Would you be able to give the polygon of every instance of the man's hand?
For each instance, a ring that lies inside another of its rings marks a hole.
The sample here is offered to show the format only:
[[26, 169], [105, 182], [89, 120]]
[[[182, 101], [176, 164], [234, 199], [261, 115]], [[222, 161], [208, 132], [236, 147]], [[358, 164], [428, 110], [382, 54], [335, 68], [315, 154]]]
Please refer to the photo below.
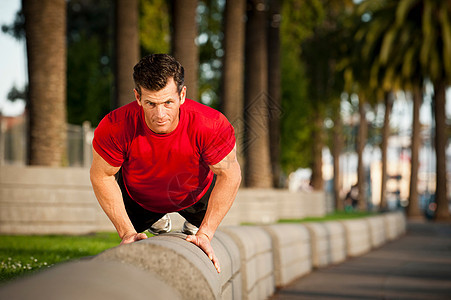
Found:
[[212, 262], [218, 273], [220, 273], [220, 267], [218, 259], [214, 253], [214, 251], [211, 245], [209, 237], [206, 234], [199, 232], [195, 235], [188, 235], [186, 239], [189, 243], [190, 242], [194, 244], [204, 251], [204, 252], [209, 258]]
[[145, 233], [141, 233], [132, 232], [125, 234], [122, 238], [120, 245], [132, 243], [140, 240], [147, 239], [147, 235]]

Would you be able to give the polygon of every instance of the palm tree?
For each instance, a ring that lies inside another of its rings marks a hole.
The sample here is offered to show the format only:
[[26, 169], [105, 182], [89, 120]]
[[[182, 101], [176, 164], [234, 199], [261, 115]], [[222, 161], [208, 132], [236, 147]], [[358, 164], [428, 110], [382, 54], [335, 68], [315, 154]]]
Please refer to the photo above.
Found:
[[366, 180], [364, 164], [363, 159], [363, 154], [365, 146], [367, 141], [368, 133], [368, 125], [366, 117], [366, 95], [364, 91], [359, 92], [359, 128], [357, 138], [357, 146], [356, 144], [358, 158], [357, 173], [358, 178], [357, 182], [358, 192], [358, 207], [360, 211], [367, 211], [366, 190]]
[[245, 24], [246, 0], [226, 0], [224, 17], [225, 19], [224, 42], [224, 52], [223, 65], [222, 104], [224, 113], [234, 127], [237, 143], [237, 149], [238, 159], [242, 168], [244, 172], [244, 155], [243, 150], [244, 128], [243, 104], [244, 100], [244, 61], [245, 29]]
[[172, 25], [173, 29], [172, 40], [172, 52], [175, 58], [183, 65], [185, 72], [185, 84], [187, 87], [187, 97], [194, 100], [198, 100], [198, 69], [199, 59], [198, 48], [195, 42], [197, 35], [196, 10], [198, 4], [197, 0], [172, 0]]
[[399, 20], [399, 16], [404, 15], [399, 12], [399, 8], [405, 9], [405, 6], [398, 5], [398, 1], [386, 1], [365, 1], [358, 7], [359, 17], [365, 15], [371, 15], [371, 20], [360, 25], [356, 37], [361, 47], [360, 54], [366, 61], [365, 65], [370, 69], [369, 80], [369, 88], [376, 94], [383, 94], [385, 109], [384, 123], [381, 148], [382, 156], [381, 201], [380, 207], [383, 211], [386, 207], [387, 153], [387, 144], [389, 132], [389, 121], [392, 103], [390, 95], [392, 91], [402, 89], [413, 91], [414, 101], [414, 113], [411, 152], [412, 154], [410, 191], [408, 213], [409, 217], [420, 215], [418, 203], [417, 181], [418, 165], [418, 152], [420, 143], [419, 122], [418, 110], [421, 103], [421, 92], [422, 78], [418, 55], [418, 47], [422, 41], [412, 29], [416, 26], [404, 20]]
[[333, 167], [333, 173], [334, 171], [333, 180], [333, 187], [335, 199], [335, 209], [339, 211], [344, 210], [344, 202], [341, 196], [342, 186], [342, 178], [340, 170], [340, 159], [342, 151], [344, 147], [343, 130], [343, 122], [341, 116], [340, 102], [338, 100], [334, 105], [338, 107], [333, 108], [332, 113], [332, 118], [334, 125], [332, 131], [332, 145]]
[[409, 201], [407, 209], [407, 216], [410, 218], [421, 218], [424, 216], [420, 210], [418, 195], [418, 181], [419, 159], [419, 152], [421, 140], [420, 108], [422, 101], [422, 96], [421, 87], [422, 86], [418, 85], [413, 88], [412, 98], [413, 100], [413, 119], [411, 141], [411, 171], [409, 191]]
[[[326, 144], [324, 121], [331, 106], [338, 110], [340, 106], [333, 103], [341, 103], [340, 95], [343, 90], [343, 85], [342, 80], [337, 80], [336, 69], [338, 58], [338, 49], [341, 42], [337, 34], [343, 20], [353, 6], [352, 1], [344, 0], [339, 1], [321, 0], [319, 5], [323, 8], [316, 13], [322, 16], [318, 18], [318, 22], [313, 28], [313, 35], [304, 39], [301, 45], [302, 49], [301, 55], [306, 66], [309, 79], [308, 94], [308, 100], [314, 112], [311, 115], [310, 125], [312, 129], [312, 173], [311, 184], [314, 189], [319, 190], [323, 189], [324, 183], [322, 169], [323, 164], [322, 159], [322, 151]], [[339, 160], [336, 156], [335, 165], [339, 170]], [[334, 181], [341, 182], [337, 176]], [[339, 196], [338, 190], [335, 196]], [[341, 201], [337, 197], [336, 201]], [[339, 171], [334, 174], [338, 175]]]
[[280, 187], [281, 166], [280, 168], [280, 117], [282, 113], [281, 106], [281, 64], [280, 33], [281, 11], [281, 3], [277, 0], [269, 0], [268, 43], [268, 99], [270, 139], [270, 149], [271, 163], [273, 178], [273, 187]]
[[[400, 69], [404, 79], [409, 78], [408, 82], [414, 98], [414, 116], [419, 116], [418, 111], [421, 100], [421, 90], [423, 78], [429, 78], [434, 86], [435, 134], [435, 146], [437, 167], [436, 176], [436, 192], [437, 210], [436, 215], [437, 219], [450, 219], [446, 191], [447, 187], [446, 174], [446, 155], [445, 151], [447, 142], [446, 132], [445, 101], [445, 90], [451, 79], [451, 30], [451, 7], [448, 1], [420, 0], [404, 0], [397, 2], [395, 26], [386, 34], [386, 52], [389, 53], [391, 49], [398, 51], [398, 55], [394, 57], [403, 64], [397, 63], [394, 58], [389, 64], [401, 65]], [[410, 202], [408, 213], [413, 216], [419, 215], [416, 185], [418, 168], [418, 150], [413, 147], [419, 147], [419, 119], [414, 118], [412, 137], [412, 172], [411, 185]], [[391, 76], [387, 76], [387, 81], [393, 81], [395, 70], [393, 67]], [[400, 47], [404, 51], [399, 51]], [[417, 74], [421, 74], [420, 78]]]
[[351, 21], [345, 29], [349, 31], [347, 35], [349, 36], [350, 40], [346, 40], [349, 45], [345, 50], [342, 61], [340, 63], [344, 70], [343, 74], [345, 82], [345, 90], [350, 94], [358, 95], [359, 105], [358, 103], [359, 121], [359, 125], [356, 140], [356, 150], [358, 158], [357, 175], [358, 201], [359, 210], [367, 210], [366, 187], [367, 180], [363, 157], [363, 152], [367, 142], [368, 130], [368, 123], [366, 118], [367, 108], [370, 104], [374, 104], [380, 94], [378, 90], [371, 86], [372, 65], [374, 62], [374, 53], [372, 53], [373, 48], [365, 49], [368, 44], [367, 37], [367, 25], [362, 20], [357, 7], [357, 13], [351, 17]]
[[412, 157], [410, 190], [408, 216], [419, 216], [417, 186], [419, 135], [419, 107], [421, 103], [421, 94], [423, 79], [428, 77], [434, 85], [434, 103], [436, 124], [435, 141], [437, 167], [436, 182], [437, 219], [450, 219], [446, 194], [446, 156], [445, 152], [446, 144], [445, 89], [451, 78], [451, 27], [451, 7], [448, 1], [420, 0], [403, 0], [401, 1], [386, 1], [386, 7], [396, 7], [391, 13], [395, 21], [385, 33], [380, 53], [380, 63], [385, 66], [384, 85], [390, 85], [396, 87], [403, 87], [413, 91], [414, 107], [414, 121], [412, 135]]
[[[397, 19], [399, 7], [397, 1], [388, 1], [383, 7], [373, 13], [379, 38], [381, 38], [375, 52], [376, 59], [372, 69], [372, 85], [379, 84], [385, 91], [402, 89], [413, 91], [413, 120], [411, 142], [411, 170], [409, 194], [409, 202], [407, 210], [407, 215], [411, 218], [417, 218], [421, 216], [419, 208], [417, 187], [419, 162], [418, 157], [420, 142], [420, 132], [419, 111], [422, 96], [421, 92], [422, 80], [418, 56], [418, 47], [420, 41], [414, 32], [412, 32], [413, 25]], [[382, 176], [381, 207], [383, 210], [386, 206], [385, 194], [386, 176], [386, 156], [383, 165]], [[385, 119], [383, 142], [385, 142], [385, 155], [387, 145], [385, 141], [388, 134], [388, 123]], [[386, 98], [386, 114], [391, 108], [392, 102]], [[380, 29], [381, 21], [385, 25]]]
[[[450, 11], [446, 5], [442, 7], [437, 2], [429, 0], [421, 0], [393, 2], [396, 4], [396, 21], [387, 33], [384, 40], [384, 50], [385, 56], [380, 57], [382, 62], [392, 66], [387, 74], [386, 82], [394, 82], [413, 92], [412, 93], [414, 106], [411, 146], [411, 172], [409, 202], [407, 213], [410, 218], [417, 218], [421, 216], [418, 201], [418, 192], [417, 188], [419, 164], [418, 157], [420, 142], [419, 108], [421, 104], [423, 79], [430, 78], [434, 84], [435, 94], [434, 105], [437, 109], [437, 102], [440, 108], [436, 117], [436, 139], [437, 183], [436, 187], [437, 215], [441, 218], [445, 219], [449, 217], [448, 206], [446, 198], [446, 176], [445, 163], [440, 163], [446, 161], [445, 150], [446, 137], [440, 129], [445, 127], [444, 110], [444, 103], [440, 103], [444, 96], [444, 89], [441, 84], [449, 80], [451, 72], [450, 61], [444, 53], [450, 53], [451, 47], [446, 41], [451, 37], [449, 33], [450, 27], [449, 19]], [[431, 43], [435, 43], [437, 48], [431, 49]], [[440, 67], [441, 61], [445, 61], [444, 68]], [[442, 14], [442, 18], [435, 18], [436, 14], [440, 16], [440, 10]], [[441, 26], [433, 22], [437, 21], [442, 22]], [[440, 39], [430, 38], [440, 36]], [[389, 60], [390, 53], [394, 53]], [[440, 90], [443, 92], [440, 98]], [[397, 70], [399, 75], [395, 75]]]
[[387, 169], [387, 160], [388, 140], [390, 133], [390, 117], [393, 105], [393, 100], [390, 92], [384, 92], [384, 105], [385, 109], [384, 116], [384, 121], [382, 130], [381, 153], [381, 185], [380, 198], [381, 196], [380, 203], [380, 210], [383, 211], [387, 209], [386, 186], [388, 176]]
[[133, 93], [134, 83], [131, 74], [132, 74], [133, 66], [139, 61], [139, 25], [138, 0], [116, 0], [115, 14], [116, 18], [115, 38], [116, 71], [115, 69], [116, 76], [115, 80], [116, 106], [118, 107], [127, 104], [133, 100]]
[[29, 87], [28, 103], [29, 119], [29, 164], [33, 165], [54, 166], [61, 166], [66, 156], [66, 143], [67, 139], [66, 124], [66, 0], [45, 0], [41, 1], [23, 0], [22, 5], [25, 18], [25, 29], [27, 44]]
[[447, 143], [445, 106], [446, 102], [446, 88], [450, 84], [451, 78], [451, 6], [449, 1], [416, 0], [413, 4], [402, 1], [411, 5], [411, 12], [420, 9], [421, 13], [421, 19], [422, 29], [423, 42], [420, 52], [420, 61], [425, 71], [425, 75], [429, 77], [434, 87], [435, 138], [436, 166], [436, 198], [437, 208], [435, 216], [437, 220], [447, 220], [451, 219], [448, 202], [447, 192], [446, 151]]
[[446, 160], [446, 148], [447, 144], [445, 108], [446, 100], [445, 90], [447, 85], [444, 79], [435, 78], [433, 82], [434, 86], [434, 104], [435, 126], [435, 139], [436, 165], [436, 198], [437, 208], [435, 216], [436, 220], [449, 220], [451, 216], [449, 211], [449, 207], [447, 195], [447, 183]]
[[357, 32], [355, 36], [360, 48], [360, 55], [365, 63], [365, 67], [371, 70], [365, 80], [369, 81], [364, 83], [368, 88], [368, 92], [378, 95], [376, 99], [383, 98], [385, 108], [384, 117], [384, 124], [382, 129], [381, 156], [381, 175], [380, 210], [384, 210], [387, 208], [386, 197], [387, 167], [387, 157], [388, 139], [390, 132], [390, 118], [393, 102], [391, 95], [391, 91], [394, 87], [392, 84], [384, 85], [382, 81], [387, 70], [384, 65], [381, 64], [380, 59], [384, 38], [387, 31], [394, 22], [394, 3], [389, 3], [381, 6], [381, 2], [365, 1], [358, 6], [357, 13], [360, 19], [365, 15], [371, 14], [371, 21], [367, 22], [361, 21]]
[[255, 187], [268, 188], [272, 187], [272, 179], [269, 146], [268, 109], [268, 68], [266, 23], [267, 19], [265, 0], [249, 0], [247, 13], [248, 19], [246, 26], [246, 40], [245, 51], [246, 59], [245, 74], [246, 78], [245, 105], [246, 138], [245, 143], [246, 158], [245, 177], [245, 184], [250, 187]]

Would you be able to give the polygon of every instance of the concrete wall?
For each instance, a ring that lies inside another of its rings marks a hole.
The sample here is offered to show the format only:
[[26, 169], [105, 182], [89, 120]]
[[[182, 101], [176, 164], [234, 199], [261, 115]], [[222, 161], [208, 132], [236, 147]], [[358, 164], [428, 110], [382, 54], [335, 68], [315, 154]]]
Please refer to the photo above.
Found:
[[277, 288], [284, 286], [296, 279], [311, 272], [312, 266], [311, 237], [306, 227], [300, 224], [274, 224], [272, 225], [264, 226], [263, 229], [270, 235], [272, 242], [274, 275], [276, 289]]
[[330, 236], [328, 231], [323, 223], [315, 222], [307, 222], [305, 224], [310, 234], [311, 238], [312, 260], [313, 266], [316, 268], [323, 267], [329, 265], [330, 261]]
[[82, 234], [97, 231], [104, 231], [115, 230], [101, 209], [92, 190], [89, 178], [89, 169], [81, 168], [54, 168], [32, 167], [0, 166], [0, 233], [15, 234]]
[[[5, 166], [0, 166], [0, 233], [5, 234], [84, 234], [97, 231], [114, 231], [114, 228], [100, 207], [92, 190], [89, 178], [89, 168], [56, 168]], [[227, 225], [239, 225], [245, 222], [263, 224], [269, 224], [283, 218], [301, 218], [309, 216], [324, 216], [326, 212], [325, 195], [321, 192], [291, 192], [283, 190], [240, 189], [235, 202], [222, 224]], [[179, 224], [184, 222], [177, 220]]]
[[368, 223], [365, 219], [357, 219], [353, 220], [347, 220], [341, 222], [345, 228], [347, 245], [347, 255], [353, 257], [362, 255], [368, 252], [371, 248], [370, 234], [370, 229]]
[[265, 299], [274, 293], [274, 276], [273, 255], [271, 241], [270, 237], [262, 228], [253, 226], [230, 226], [222, 229], [225, 233], [229, 235], [238, 247], [241, 259], [241, 266], [242, 290], [240, 299]]
[[[27, 278], [21, 279], [0, 287], [0, 299], [97, 299], [101, 300], [150, 298], [159, 299], [266, 299], [274, 293], [276, 287], [284, 286], [310, 272], [314, 256], [320, 262], [316, 267], [323, 267], [341, 260], [331, 258], [337, 247], [340, 255], [347, 244], [347, 257], [360, 255], [372, 249], [371, 237], [374, 233], [369, 224], [374, 221], [373, 217], [339, 222], [311, 223], [307, 225], [314, 230], [308, 230], [306, 224], [276, 224], [265, 226], [224, 226], [214, 236], [212, 245], [220, 261], [222, 271], [219, 275], [211, 262], [199, 248], [184, 240], [186, 236], [182, 234], [170, 234], [154, 237], [128, 245], [119, 246], [108, 250], [92, 258], [77, 262], [62, 264]], [[394, 239], [399, 238], [405, 231], [406, 222], [402, 212], [387, 213], [379, 219], [383, 221], [384, 234]], [[311, 243], [315, 240], [321, 244], [314, 247]]]
[[387, 238], [386, 237], [386, 230], [384, 220], [384, 216], [373, 216], [375, 217], [370, 217], [366, 218], [367, 223], [368, 222], [370, 233], [370, 240], [371, 246], [372, 248], [376, 248], [382, 245], [386, 242]]
[[336, 221], [328, 221], [323, 223], [329, 235], [329, 260], [330, 264], [336, 264], [342, 262], [346, 259], [347, 255], [347, 244], [345, 228], [340, 222]]
[[325, 193], [316, 191], [308, 192], [298, 191], [300, 192], [292, 192], [288, 190], [268, 189], [240, 189], [237, 196], [234, 204], [221, 224], [228, 225], [237, 225], [244, 222], [248, 223], [265, 224], [270, 224], [275, 222], [280, 219], [299, 219], [307, 217], [320, 217], [326, 215], [326, 198]]

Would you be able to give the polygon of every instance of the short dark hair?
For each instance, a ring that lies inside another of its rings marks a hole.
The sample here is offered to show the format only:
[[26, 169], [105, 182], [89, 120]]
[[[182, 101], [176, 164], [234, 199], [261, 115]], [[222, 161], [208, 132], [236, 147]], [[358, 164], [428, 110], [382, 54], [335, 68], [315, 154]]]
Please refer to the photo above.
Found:
[[175, 58], [167, 54], [151, 54], [142, 58], [134, 67], [133, 77], [135, 84], [135, 88], [141, 96], [141, 87], [153, 91], [158, 91], [162, 89], [166, 86], [169, 79], [173, 78], [179, 94], [180, 94], [184, 85], [184, 68]]

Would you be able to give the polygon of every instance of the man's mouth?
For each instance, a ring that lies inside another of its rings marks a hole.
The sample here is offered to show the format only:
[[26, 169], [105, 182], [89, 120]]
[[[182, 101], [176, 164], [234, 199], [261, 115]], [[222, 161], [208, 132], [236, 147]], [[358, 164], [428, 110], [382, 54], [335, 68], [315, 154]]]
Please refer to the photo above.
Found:
[[168, 122], [166, 121], [158, 121], [156, 122], [158, 126], [162, 126], [166, 124]]

